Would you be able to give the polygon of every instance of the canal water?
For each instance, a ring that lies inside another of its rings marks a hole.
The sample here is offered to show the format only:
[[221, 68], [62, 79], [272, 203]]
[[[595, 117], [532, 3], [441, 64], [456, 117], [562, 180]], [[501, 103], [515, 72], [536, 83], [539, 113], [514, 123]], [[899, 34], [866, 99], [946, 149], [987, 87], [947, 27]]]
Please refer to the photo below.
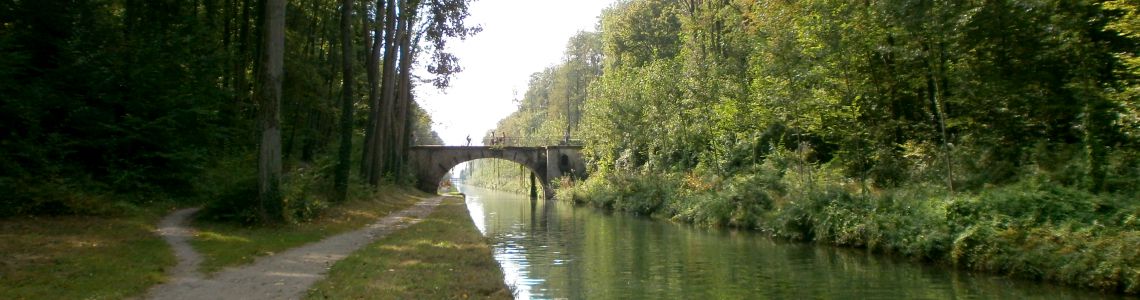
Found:
[[752, 232], [702, 228], [574, 205], [560, 201], [531, 201], [526, 196], [462, 185], [458, 188], [467, 195], [467, 206], [477, 227], [493, 243], [495, 257], [504, 270], [506, 283], [515, 290], [517, 299], [888, 299], [1102, 299], [1115, 297], [1092, 292], [983, 274], [974, 274], [856, 250], [779, 241]]

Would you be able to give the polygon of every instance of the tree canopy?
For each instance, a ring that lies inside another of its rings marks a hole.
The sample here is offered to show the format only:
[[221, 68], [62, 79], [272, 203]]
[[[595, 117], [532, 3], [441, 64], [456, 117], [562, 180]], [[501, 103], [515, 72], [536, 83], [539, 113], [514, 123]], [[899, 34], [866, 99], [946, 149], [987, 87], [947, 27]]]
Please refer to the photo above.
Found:
[[[689, 1], [623, 0], [602, 13], [597, 33], [581, 33], [570, 42], [564, 62], [534, 75], [517, 112], [501, 122], [497, 131], [516, 135], [555, 136], [570, 118], [572, 135], [585, 141], [595, 172], [705, 170], [726, 176], [758, 163], [775, 148], [809, 150], [816, 164], [828, 164], [854, 179], [884, 187], [917, 181], [937, 181], [952, 188], [976, 188], [1043, 173], [1060, 183], [1096, 191], [1130, 189], [1137, 169], [1136, 108], [1136, 1], [831, 1], [695, 0]], [[585, 63], [575, 53], [586, 44], [597, 52]], [[581, 114], [565, 113], [566, 107]]]
[[[263, 0], [141, 1], [135, 0], [50, 0], [42, 1], [0, 1], [0, 93], [0, 187], [12, 191], [4, 196], [0, 215], [28, 213], [82, 213], [107, 204], [90, 198], [146, 199], [156, 195], [194, 198], [213, 189], [199, 180], [219, 168], [238, 168], [226, 160], [241, 160], [241, 178], [229, 178], [252, 190], [257, 182], [244, 180], [258, 174], [250, 163], [259, 143], [257, 111], [267, 108], [255, 101], [253, 88], [266, 80], [260, 57], [264, 54]], [[400, 91], [401, 105], [385, 107], [385, 117], [406, 126], [391, 127], [387, 138], [410, 137], [387, 147], [394, 152], [412, 143], [437, 143], [430, 119], [411, 98], [414, 85], [424, 81], [446, 86], [446, 77], [460, 69], [445, 45], [450, 38], [466, 38], [479, 29], [464, 24], [468, 0], [426, 1], [396, 0], [380, 1], [292, 0], [285, 3], [280, 114], [280, 134], [286, 186], [300, 184], [290, 175], [312, 164], [329, 165], [337, 141], [361, 135], [371, 114], [349, 114], [347, 110], [370, 111], [365, 91], [374, 87], [359, 73], [341, 74], [345, 61], [363, 70], [368, 57], [389, 53], [407, 56], [407, 64], [422, 60], [434, 66], [433, 78], [415, 78], [409, 69], [392, 68], [390, 76], [408, 79], [394, 82], [387, 88]], [[384, 34], [382, 11], [389, 3], [398, 8], [407, 44], [375, 50], [370, 38]], [[338, 116], [348, 116], [350, 136], [339, 136]], [[344, 12], [350, 27], [341, 32], [342, 6], [344, 2], [357, 4]], [[342, 82], [353, 82], [360, 88], [343, 95]], [[317, 178], [332, 178], [332, 168], [321, 168]], [[418, 60], [420, 49], [433, 53]], [[350, 105], [342, 108], [340, 99], [347, 99]], [[352, 40], [342, 45], [342, 36]], [[393, 181], [407, 176], [392, 175]]]

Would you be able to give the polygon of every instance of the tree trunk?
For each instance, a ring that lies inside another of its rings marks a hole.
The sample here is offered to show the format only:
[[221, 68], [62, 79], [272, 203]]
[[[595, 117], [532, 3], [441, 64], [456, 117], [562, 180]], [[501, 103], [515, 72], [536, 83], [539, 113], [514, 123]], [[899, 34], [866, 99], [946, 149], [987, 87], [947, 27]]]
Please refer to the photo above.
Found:
[[[234, 9], [235, 0], [225, 0], [223, 11], [222, 49], [228, 54], [226, 65], [227, 70], [233, 70], [233, 53], [231, 48], [232, 24], [233, 19], [235, 18]], [[228, 89], [232, 88], [232, 78], [233, 74], [222, 72], [223, 89]]]
[[259, 164], [258, 191], [260, 208], [259, 215], [263, 222], [277, 222], [283, 220], [283, 206], [280, 190], [280, 179], [282, 170], [281, 153], [280, 112], [283, 68], [285, 0], [265, 0], [262, 62], [263, 70], [258, 87], [259, 119], [261, 131], [261, 142], [259, 146]]
[[402, 19], [398, 34], [400, 53], [399, 74], [400, 78], [398, 95], [396, 101], [396, 115], [394, 135], [393, 160], [391, 164], [392, 173], [398, 176], [401, 174], [410, 137], [409, 114], [412, 98], [411, 71], [413, 59], [413, 51], [411, 41], [411, 26], [416, 15], [415, 7], [406, 1], [403, 9], [407, 10]]
[[381, 76], [379, 113], [375, 130], [373, 145], [375, 154], [373, 166], [374, 170], [369, 178], [369, 183], [377, 186], [384, 173], [390, 171], [386, 162], [390, 161], [392, 152], [391, 145], [394, 113], [393, 109], [396, 93], [395, 87], [396, 79], [396, 40], [395, 35], [396, 31], [397, 9], [396, 1], [392, 0], [387, 2], [384, 24], [384, 51], [383, 72]]
[[342, 92], [340, 132], [341, 138], [338, 154], [338, 163], [334, 183], [336, 191], [336, 200], [342, 202], [346, 200], [351, 160], [352, 136], [353, 104], [354, 100], [353, 85], [352, 27], [351, 20], [353, 0], [341, 0], [342, 7], [341, 14], [342, 58]]
[[[370, 113], [366, 130], [366, 138], [364, 146], [364, 153], [362, 161], [361, 174], [370, 184], [375, 185], [373, 178], [378, 178], [378, 162], [379, 152], [377, 140], [379, 136], [379, 131], [382, 107], [380, 93], [379, 61], [383, 42], [383, 27], [385, 14], [378, 14], [374, 30], [366, 31], [365, 42], [369, 43], [371, 34], [375, 33], [367, 58], [367, 78], [369, 86], [369, 93]], [[376, 10], [385, 10], [385, 2], [381, 0], [376, 3]]]
[[1106, 138], [1111, 133], [1113, 116], [1112, 111], [1112, 104], [1103, 98], [1097, 91], [1095, 82], [1090, 80], [1081, 84], [1081, 92], [1086, 100], [1084, 111], [1085, 117], [1082, 124], [1085, 128], [1083, 138], [1088, 157], [1088, 162], [1089, 191], [1098, 193], [1104, 190], [1107, 173], [1109, 145]]
[[[251, 0], [243, 0], [241, 3], [241, 24], [239, 30], [237, 42], [237, 51], [234, 57], [233, 83], [235, 100], [232, 105], [237, 108], [233, 111], [235, 115], [242, 114], [248, 102], [250, 85], [247, 74], [250, 63], [251, 39], [251, 13]], [[235, 116], [236, 120], [242, 118]]]

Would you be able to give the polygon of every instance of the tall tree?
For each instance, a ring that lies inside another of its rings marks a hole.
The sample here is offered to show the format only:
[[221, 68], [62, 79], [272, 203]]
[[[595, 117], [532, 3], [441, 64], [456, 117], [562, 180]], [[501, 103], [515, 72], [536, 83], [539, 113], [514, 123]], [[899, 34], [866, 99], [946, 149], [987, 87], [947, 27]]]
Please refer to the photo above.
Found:
[[334, 183], [338, 201], [344, 201], [347, 196], [347, 190], [350, 171], [352, 142], [353, 104], [354, 100], [353, 85], [354, 79], [353, 75], [352, 32], [351, 20], [353, 0], [341, 0], [341, 20], [342, 74], [342, 85], [340, 135], [341, 139], [338, 154], [338, 162]]
[[259, 121], [261, 133], [261, 141], [259, 145], [258, 184], [258, 195], [260, 207], [259, 215], [263, 221], [273, 222], [283, 220], [283, 203], [280, 188], [282, 172], [280, 114], [285, 32], [285, 14], [286, 0], [265, 0], [264, 13], [263, 45], [261, 61], [262, 69], [260, 81], [258, 87]]
[[[392, 0], [387, 2], [379, 1], [377, 7], [384, 7], [382, 16], [377, 13], [377, 19], [383, 19], [383, 31], [378, 28], [369, 66], [370, 97], [371, 109], [366, 137], [361, 173], [371, 185], [377, 185], [384, 176], [400, 176], [405, 157], [404, 153], [411, 141], [413, 119], [410, 110], [414, 105], [412, 98], [411, 67], [418, 51], [421, 37], [425, 37], [433, 51], [432, 60], [427, 70], [436, 75], [435, 85], [441, 88], [447, 86], [449, 77], [460, 70], [455, 56], [446, 52], [446, 39], [451, 38], [464, 38], [478, 32], [481, 28], [465, 26], [463, 21], [468, 15], [467, 4], [471, 0], [435, 0], [428, 2], [417, 0]], [[416, 24], [421, 20], [420, 8], [426, 8], [429, 12], [422, 27]], [[383, 52], [382, 64], [377, 62], [381, 48]], [[423, 27], [422, 33], [415, 30]], [[379, 64], [383, 69], [376, 68]]]
[[361, 175], [370, 184], [378, 171], [377, 157], [378, 153], [377, 140], [379, 133], [381, 109], [380, 74], [380, 55], [383, 48], [384, 26], [388, 17], [387, 10], [388, 8], [384, 0], [378, 0], [375, 5], [376, 15], [374, 22], [375, 29], [365, 25], [365, 42], [369, 48], [366, 60], [367, 78], [369, 92], [368, 99], [370, 109], [365, 130], [365, 140], [362, 157]]
[[[390, 158], [391, 152], [390, 146], [392, 136], [391, 131], [394, 114], [392, 110], [395, 99], [395, 88], [394, 90], [396, 63], [396, 32], [398, 1], [390, 0], [385, 4], [383, 44], [384, 54], [379, 86], [379, 99], [372, 109], [373, 114], [369, 116], [369, 122], [372, 126], [372, 136], [365, 154], [368, 159], [367, 164], [367, 173], [365, 177], [368, 183], [374, 186], [378, 185], [387, 170], [386, 163]], [[380, 49], [373, 49], [374, 53]], [[378, 35], [377, 46], [380, 40]], [[375, 88], [374, 84], [369, 88]]]
[[400, 60], [399, 65], [399, 77], [398, 90], [395, 101], [394, 143], [391, 166], [392, 174], [401, 174], [406, 152], [408, 150], [411, 132], [410, 127], [409, 109], [413, 100], [412, 95], [411, 70], [414, 53], [412, 41], [412, 27], [416, 20], [420, 1], [416, 0], [404, 0], [402, 4], [401, 19], [398, 29], [399, 49]]

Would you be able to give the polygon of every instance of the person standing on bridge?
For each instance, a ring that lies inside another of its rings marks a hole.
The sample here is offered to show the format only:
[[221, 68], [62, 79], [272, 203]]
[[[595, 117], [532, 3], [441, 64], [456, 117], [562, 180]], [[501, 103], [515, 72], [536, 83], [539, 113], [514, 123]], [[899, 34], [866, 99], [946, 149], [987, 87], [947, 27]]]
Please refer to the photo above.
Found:
[[467, 135], [466, 139], [467, 141], [467, 146], [471, 146], [471, 139], [470, 135]]

